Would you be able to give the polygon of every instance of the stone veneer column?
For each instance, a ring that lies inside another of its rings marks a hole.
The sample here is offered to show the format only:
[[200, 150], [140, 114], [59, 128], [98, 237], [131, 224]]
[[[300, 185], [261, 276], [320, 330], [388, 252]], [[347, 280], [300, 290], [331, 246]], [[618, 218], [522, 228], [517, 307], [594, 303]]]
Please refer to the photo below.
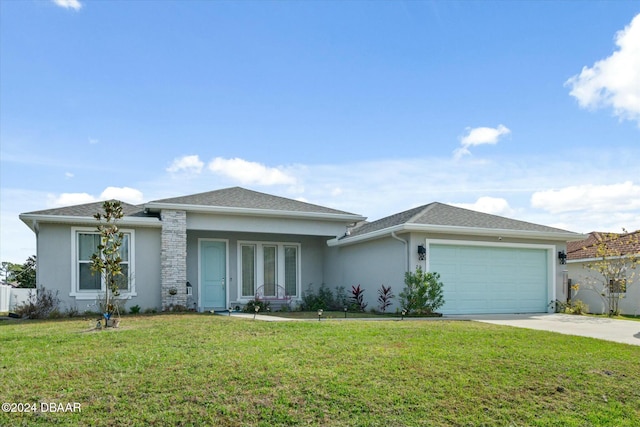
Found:
[[[186, 307], [186, 281], [187, 283], [186, 272], [187, 242], [186, 221], [186, 211], [172, 210], [161, 210], [162, 229], [161, 234], [161, 288], [162, 310], [169, 310], [178, 305]], [[169, 294], [171, 289], [175, 289], [178, 293], [174, 295]]]

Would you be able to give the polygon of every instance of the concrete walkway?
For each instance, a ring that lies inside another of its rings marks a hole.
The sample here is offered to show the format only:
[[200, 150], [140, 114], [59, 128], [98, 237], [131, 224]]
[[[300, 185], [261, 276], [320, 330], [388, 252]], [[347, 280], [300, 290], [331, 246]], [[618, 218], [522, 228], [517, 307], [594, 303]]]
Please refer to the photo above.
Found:
[[612, 319], [604, 317], [581, 316], [555, 313], [551, 314], [541, 313], [543, 314], [511, 315], [505, 314], [462, 316], [449, 316], [445, 318], [452, 319], [469, 320], [487, 323], [555, 332], [563, 334], [589, 337], [622, 343], [640, 346], [640, 321]]
[[[270, 322], [293, 321], [297, 319], [286, 318], [269, 315], [263, 315], [257, 314], [255, 316], [255, 320]], [[238, 312], [231, 313], [231, 317], [236, 318], [249, 319], [254, 320], [254, 314]], [[222, 316], [226, 316], [229, 314], [217, 313]]]

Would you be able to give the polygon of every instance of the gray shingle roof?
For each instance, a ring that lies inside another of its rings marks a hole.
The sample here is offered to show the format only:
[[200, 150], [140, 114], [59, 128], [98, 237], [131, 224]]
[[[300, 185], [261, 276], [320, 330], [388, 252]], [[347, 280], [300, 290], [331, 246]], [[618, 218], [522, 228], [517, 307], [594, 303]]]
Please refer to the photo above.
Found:
[[150, 202], [151, 207], [153, 203], [164, 204], [191, 205], [200, 206], [270, 210], [282, 211], [355, 215], [351, 213], [295, 200], [245, 189], [240, 187], [233, 187], [224, 189], [179, 197], [157, 200]]
[[[62, 216], [85, 217], [91, 217], [98, 212], [102, 212], [103, 201], [65, 207], [42, 210], [25, 213], [25, 215], [43, 215]], [[144, 213], [144, 207], [133, 205], [123, 202], [121, 202], [125, 216], [131, 216], [140, 217], [149, 216]]]
[[388, 228], [405, 224], [461, 227], [506, 230], [541, 232], [548, 232], [568, 233], [565, 230], [484, 213], [444, 204], [436, 202], [421, 206], [368, 223], [359, 226], [353, 229], [347, 238], [365, 234]]

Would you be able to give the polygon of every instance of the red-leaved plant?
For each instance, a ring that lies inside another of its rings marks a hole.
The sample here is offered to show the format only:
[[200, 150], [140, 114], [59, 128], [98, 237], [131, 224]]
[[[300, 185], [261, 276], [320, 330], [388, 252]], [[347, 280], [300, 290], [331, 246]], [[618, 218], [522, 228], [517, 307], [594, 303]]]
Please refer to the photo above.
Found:
[[385, 285], [381, 285], [380, 289], [378, 291], [378, 296], [377, 300], [379, 304], [379, 308], [382, 313], [386, 312], [386, 310], [392, 303], [391, 301], [395, 296], [391, 290], [391, 286], [385, 287]]
[[368, 304], [364, 300], [364, 290], [359, 284], [357, 287], [352, 285], [351, 294], [352, 292], [351, 300], [352, 306], [358, 310], [364, 312]]

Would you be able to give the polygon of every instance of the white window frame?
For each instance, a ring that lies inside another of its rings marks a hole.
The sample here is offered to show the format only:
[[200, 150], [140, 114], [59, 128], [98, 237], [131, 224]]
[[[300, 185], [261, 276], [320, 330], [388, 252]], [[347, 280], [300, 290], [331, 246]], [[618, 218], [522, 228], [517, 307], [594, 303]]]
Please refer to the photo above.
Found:
[[[104, 295], [106, 288], [104, 281], [101, 278], [101, 290], [79, 290], [79, 270], [78, 247], [78, 234], [99, 234], [95, 228], [83, 227], [71, 227], [71, 287], [69, 296], [74, 297], [78, 300], [94, 300]], [[129, 235], [129, 246], [128, 250], [129, 258], [128, 262], [129, 290], [121, 292], [120, 297], [128, 299], [137, 296], [135, 285], [135, 231], [132, 229], [119, 229], [122, 233]]]
[[249, 296], [242, 294], [242, 246], [249, 245], [256, 247], [256, 251], [255, 255], [256, 259], [254, 275], [255, 279], [254, 294], [259, 287], [264, 285], [264, 247], [276, 247], [276, 258], [277, 262], [276, 275], [276, 285], [285, 289], [285, 247], [296, 247], [297, 252], [296, 267], [296, 295], [291, 297], [294, 301], [301, 299], [301, 273], [302, 257], [301, 244], [294, 242], [273, 242], [251, 241], [238, 241], [237, 244], [237, 288], [238, 302], [245, 303], [254, 299], [254, 295]]

